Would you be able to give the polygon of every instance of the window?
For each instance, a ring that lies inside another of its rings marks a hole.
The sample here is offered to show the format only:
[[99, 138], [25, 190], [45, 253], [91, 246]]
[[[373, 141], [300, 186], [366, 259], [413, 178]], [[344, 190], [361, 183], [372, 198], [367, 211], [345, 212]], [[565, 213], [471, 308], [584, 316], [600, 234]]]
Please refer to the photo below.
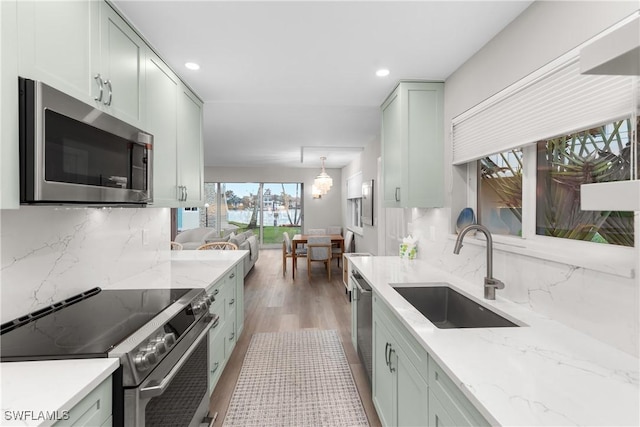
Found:
[[522, 149], [516, 149], [483, 158], [478, 161], [479, 178], [478, 183], [478, 221], [487, 227], [493, 234], [517, 235], [522, 236], [522, 177], [523, 165], [522, 160], [523, 154]]
[[362, 217], [362, 198], [347, 199], [348, 205], [348, 210], [349, 220], [348, 225], [351, 229], [356, 228], [361, 229], [363, 225], [361, 217]]
[[[474, 165], [477, 169], [477, 203], [478, 221], [487, 227], [495, 234], [523, 236], [523, 223], [529, 217], [534, 226], [536, 235], [630, 247], [634, 247], [634, 212], [584, 211], [580, 209], [580, 185], [586, 183], [618, 181], [630, 179], [632, 170], [638, 163], [632, 161], [632, 150], [640, 160], [634, 144], [634, 132], [640, 132], [640, 118], [632, 125], [633, 119], [627, 118], [584, 130], [544, 140], [523, 149], [515, 149], [482, 158]], [[535, 196], [529, 208], [523, 210], [523, 195], [528, 187]], [[527, 165], [536, 171], [527, 178], [524, 172]]]
[[362, 234], [362, 229], [363, 225], [362, 220], [362, 173], [358, 172], [347, 179], [346, 185], [347, 195], [347, 227], [358, 234]]
[[[580, 209], [580, 184], [617, 181], [630, 179], [631, 171], [632, 123], [631, 119], [624, 119], [593, 128], [543, 141], [537, 142], [537, 170], [536, 233], [541, 235], [625, 246], [634, 246], [634, 212], [622, 212], [584, 211]], [[640, 131], [640, 119], [635, 129]]]
[[201, 227], [209, 227], [221, 236], [226, 236], [233, 232], [237, 234], [246, 231], [251, 231], [259, 238], [261, 245], [277, 247], [281, 245], [283, 240], [283, 232], [288, 232], [290, 236], [300, 233], [302, 228], [302, 183], [205, 183], [205, 206], [198, 208], [187, 208], [177, 209], [177, 231]]

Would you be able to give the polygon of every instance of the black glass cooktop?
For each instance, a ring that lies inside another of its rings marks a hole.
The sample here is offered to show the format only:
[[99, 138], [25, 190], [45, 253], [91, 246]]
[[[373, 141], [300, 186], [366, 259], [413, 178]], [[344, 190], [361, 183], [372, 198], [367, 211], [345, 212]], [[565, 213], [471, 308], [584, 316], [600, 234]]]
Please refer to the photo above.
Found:
[[[3, 332], [0, 338], [0, 361], [64, 359], [98, 357], [107, 357], [107, 352], [141, 327], [174, 302], [191, 290], [189, 289], [163, 289], [101, 290], [97, 287], [95, 293], [83, 299], [38, 318], [38, 312], [34, 313], [36, 319], [16, 327], [3, 323]], [[56, 303], [50, 307], [56, 308]]]

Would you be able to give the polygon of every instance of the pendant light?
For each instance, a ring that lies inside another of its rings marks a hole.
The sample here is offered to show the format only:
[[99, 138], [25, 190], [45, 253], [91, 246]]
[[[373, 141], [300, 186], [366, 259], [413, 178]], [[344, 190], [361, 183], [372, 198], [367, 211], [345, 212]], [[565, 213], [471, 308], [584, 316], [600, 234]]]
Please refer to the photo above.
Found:
[[332, 186], [333, 182], [332, 178], [326, 173], [324, 163], [327, 157], [321, 157], [322, 166], [322, 170], [320, 174], [315, 178], [314, 182], [314, 186], [317, 188], [321, 195], [326, 195]]

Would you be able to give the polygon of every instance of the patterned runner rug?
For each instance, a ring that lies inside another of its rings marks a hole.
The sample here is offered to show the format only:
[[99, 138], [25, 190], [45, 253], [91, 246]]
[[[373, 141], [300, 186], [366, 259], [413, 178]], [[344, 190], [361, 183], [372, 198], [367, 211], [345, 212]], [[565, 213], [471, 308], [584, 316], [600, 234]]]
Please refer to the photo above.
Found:
[[224, 422], [224, 426], [369, 426], [368, 421], [337, 332], [333, 330], [309, 330], [305, 331], [254, 334], [248, 349]]

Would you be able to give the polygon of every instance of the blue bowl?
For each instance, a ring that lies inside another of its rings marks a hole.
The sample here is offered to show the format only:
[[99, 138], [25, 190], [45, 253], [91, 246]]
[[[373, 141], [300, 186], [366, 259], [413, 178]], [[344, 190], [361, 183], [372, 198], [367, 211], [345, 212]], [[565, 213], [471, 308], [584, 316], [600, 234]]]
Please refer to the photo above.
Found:
[[464, 208], [460, 213], [457, 219], [456, 226], [456, 232], [458, 233], [467, 226], [476, 223], [475, 215], [472, 208]]

